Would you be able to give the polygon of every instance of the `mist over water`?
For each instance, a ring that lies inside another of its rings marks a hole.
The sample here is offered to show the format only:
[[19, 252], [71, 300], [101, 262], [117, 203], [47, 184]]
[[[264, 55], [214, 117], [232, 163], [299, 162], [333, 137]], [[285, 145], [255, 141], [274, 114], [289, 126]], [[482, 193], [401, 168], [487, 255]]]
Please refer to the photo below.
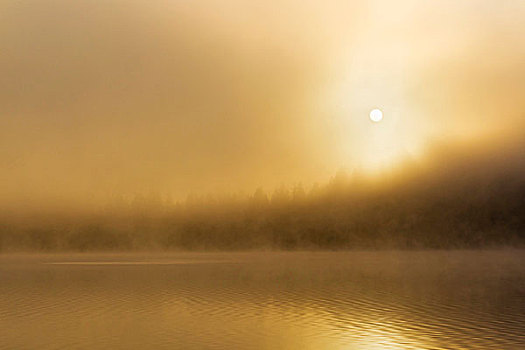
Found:
[[[0, 350], [39, 349], [356, 349], [361, 350], [456, 349], [525, 349], [525, 28], [525, 0], [396, 0], [309, 1], [289, 0], [100, 0], [0, 0]], [[381, 118], [369, 118], [373, 110], [380, 110]]]
[[409, 162], [377, 175], [358, 172], [340, 171], [327, 183], [311, 186], [281, 186], [270, 192], [260, 188], [249, 194], [235, 193], [224, 195], [192, 195], [181, 201], [170, 201], [158, 194], [140, 195], [127, 199], [121, 198], [93, 210], [81, 210], [75, 207], [59, 210], [51, 208], [7, 207], [0, 214], [0, 252], [29, 251], [102, 251], [185, 250], [332, 249], [392, 249], [494, 247], [508, 246], [521, 247], [525, 246], [525, 145], [520, 131], [511, 137], [487, 138], [483, 150], [474, 144], [434, 147], [424, 160]]
[[38, 348], [43, 350], [60, 348], [77, 349], [300, 349], [524, 349], [525, 337], [523, 332], [525, 300], [525, 252], [518, 250], [500, 251], [368, 252], [338, 253], [222, 253], [13, 255], [0, 257], [0, 318], [1, 332], [0, 349]]

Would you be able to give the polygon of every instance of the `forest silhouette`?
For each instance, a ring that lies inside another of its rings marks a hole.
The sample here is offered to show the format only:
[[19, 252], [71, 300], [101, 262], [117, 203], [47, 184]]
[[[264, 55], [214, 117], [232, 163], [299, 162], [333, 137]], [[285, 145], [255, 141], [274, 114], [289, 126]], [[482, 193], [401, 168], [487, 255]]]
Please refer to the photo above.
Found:
[[5, 211], [0, 218], [0, 250], [4, 252], [40, 250], [50, 251], [151, 250], [239, 250], [262, 249], [306, 250], [325, 249], [391, 249], [458, 248], [506, 246], [524, 246], [525, 240], [525, 138], [515, 137], [487, 141], [485, 145], [474, 144], [433, 146], [422, 161], [410, 161], [376, 175], [367, 175], [362, 172], [341, 170], [327, 183], [306, 188], [300, 184], [289, 187], [282, 186], [269, 193], [260, 188], [249, 195], [240, 193], [227, 195], [190, 195], [183, 201], [173, 202], [157, 194], [137, 195], [131, 200], [116, 200], [99, 210], [44, 213], [18, 213]]

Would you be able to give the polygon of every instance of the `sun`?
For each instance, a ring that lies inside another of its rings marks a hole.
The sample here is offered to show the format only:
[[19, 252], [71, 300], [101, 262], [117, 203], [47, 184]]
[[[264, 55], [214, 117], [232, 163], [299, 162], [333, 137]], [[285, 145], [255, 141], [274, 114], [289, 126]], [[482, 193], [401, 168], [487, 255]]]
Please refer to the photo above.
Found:
[[379, 109], [374, 109], [370, 112], [369, 116], [371, 121], [376, 122], [376, 123], [381, 121], [383, 118], [383, 114], [381, 110]]

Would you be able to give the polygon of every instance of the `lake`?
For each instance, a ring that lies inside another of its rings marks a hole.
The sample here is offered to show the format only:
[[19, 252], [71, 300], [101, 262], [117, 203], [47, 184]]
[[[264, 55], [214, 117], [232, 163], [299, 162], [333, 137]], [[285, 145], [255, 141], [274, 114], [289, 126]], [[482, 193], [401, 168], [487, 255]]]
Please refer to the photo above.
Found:
[[0, 349], [327, 349], [525, 349], [525, 250], [495, 250], [488, 251], [335, 252], [179, 253], [168, 253], [0, 255]]

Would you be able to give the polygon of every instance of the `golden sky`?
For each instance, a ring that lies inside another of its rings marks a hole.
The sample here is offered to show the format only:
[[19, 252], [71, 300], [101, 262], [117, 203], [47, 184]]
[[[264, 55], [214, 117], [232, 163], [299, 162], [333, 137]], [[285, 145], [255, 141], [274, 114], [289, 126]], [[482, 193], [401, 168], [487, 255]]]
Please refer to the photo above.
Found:
[[[153, 191], [180, 197], [190, 192], [253, 191], [258, 185], [270, 189], [281, 184], [308, 183], [326, 180], [340, 168], [376, 169], [406, 157], [421, 157], [427, 144], [438, 138], [467, 139], [523, 125], [525, 100], [525, 0], [474, 1], [460, 0], [425, 1], [421, 0], [382, 1], [216, 0], [179, 1], [175, 0], [1, 0], [0, 7], [0, 196], [2, 203], [47, 200], [87, 202], [114, 195]], [[381, 123], [371, 123], [367, 114], [374, 108], [381, 108], [385, 117]]]

